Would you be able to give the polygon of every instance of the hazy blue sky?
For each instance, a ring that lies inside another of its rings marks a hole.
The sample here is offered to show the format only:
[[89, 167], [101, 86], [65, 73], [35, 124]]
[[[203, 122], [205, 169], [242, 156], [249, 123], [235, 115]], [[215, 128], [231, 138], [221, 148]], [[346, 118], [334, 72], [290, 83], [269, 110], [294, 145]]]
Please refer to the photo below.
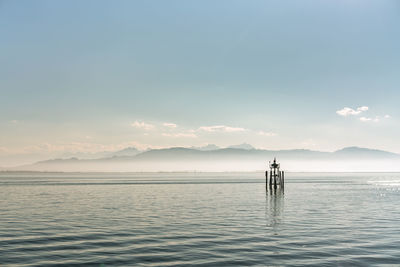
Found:
[[399, 102], [400, 98], [400, 5], [399, 1], [369, 0], [301, 1], [222, 1], [149, 1], [29, 1], [0, 1], [0, 152], [4, 155], [19, 153], [40, 153], [74, 151], [95, 151], [115, 149], [130, 145], [145, 147], [187, 146], [214, 143], [221, 146], [246, 142], [258, 147], [275, 149], [302, 148], [333, 150], [352, 145], [377, 148], [400, 152]]

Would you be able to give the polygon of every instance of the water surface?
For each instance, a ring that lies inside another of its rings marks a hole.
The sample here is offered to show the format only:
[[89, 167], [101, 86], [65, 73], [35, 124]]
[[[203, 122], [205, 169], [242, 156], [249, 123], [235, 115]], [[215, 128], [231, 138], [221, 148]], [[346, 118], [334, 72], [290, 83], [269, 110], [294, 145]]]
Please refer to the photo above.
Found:
[[7, 266], [177, 266], [267, 266], [300, 266], [304, 265], [327, 266], [366, 266], [387, 264], [392, 265], [400, 264], [400, 174], [394, 173], [377, 174], [349, 173], [345, 174], [331, 173], [287, 173], [285, 191], [266, 192], [263, 173], [166, 173], [108, 174], [0, 173], [0, 266]]

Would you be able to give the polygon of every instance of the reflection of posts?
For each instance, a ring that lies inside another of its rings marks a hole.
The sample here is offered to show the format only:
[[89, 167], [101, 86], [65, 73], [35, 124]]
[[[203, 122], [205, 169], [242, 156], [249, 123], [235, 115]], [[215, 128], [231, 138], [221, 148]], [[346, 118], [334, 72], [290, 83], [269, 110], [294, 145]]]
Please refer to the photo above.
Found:
[[265, 175], [266, 181], [265, 179], [266, 186], [266, 190], [268, 190], [268, 169], [265, 173]]
[[283, 218], [284, 206], [284, 193], [282, 188], [278, 187], [277, 190], [273, 190], [269, 193], [270, 194], [266, 193], [266, 223], [267, 227], [272, 227], [272, 229], [275, 233], [279, 233], [280, 231], [279, 227], [281, 223]]

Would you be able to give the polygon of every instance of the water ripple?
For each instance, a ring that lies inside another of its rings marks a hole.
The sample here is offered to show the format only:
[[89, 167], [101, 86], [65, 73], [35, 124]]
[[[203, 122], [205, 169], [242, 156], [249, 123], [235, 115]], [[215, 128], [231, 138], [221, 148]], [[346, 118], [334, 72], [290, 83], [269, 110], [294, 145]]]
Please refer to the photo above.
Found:
[[342, 175], [336, 174], [322, 175], [288, 175], [285, 191], [266, 192], [262, 174], [196, 174], [196, 178], [188, 174], [158, 174], [141, 176], [137, 174], [117, 176], [101, 175], [97, 181], [94, 174], [87, 177], [81, 174], [52, 176], [47, 174], [41, 177], [36, 174], [31, 178], [26, 174], [22, 177], [0, 174], [0, 266], [242, 266], [350, 266], [395, 265], [400, 263], [400, 234], [398, 227], [400, 221], [399, 188], [400, 175], [393, 174], [383, 175], [370, 174]]

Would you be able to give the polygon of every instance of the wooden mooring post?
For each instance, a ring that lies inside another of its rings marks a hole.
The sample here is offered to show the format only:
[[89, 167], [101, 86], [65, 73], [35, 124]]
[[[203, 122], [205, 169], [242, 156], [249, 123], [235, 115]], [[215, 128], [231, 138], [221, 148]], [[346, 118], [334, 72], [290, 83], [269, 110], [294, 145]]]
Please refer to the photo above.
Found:
[[266, 177], [266, 190], [268, 190], [268, 186], [270, 190], [274, 189], [275, 190], [279, 187], [283, 189], [284, 187], [284, 171], [280, 171], [280, 164], [276, 162], [276, 158], [275, 157], [273, 163], [269, 164], [270, 171], [267, 170], [265, 173]]

